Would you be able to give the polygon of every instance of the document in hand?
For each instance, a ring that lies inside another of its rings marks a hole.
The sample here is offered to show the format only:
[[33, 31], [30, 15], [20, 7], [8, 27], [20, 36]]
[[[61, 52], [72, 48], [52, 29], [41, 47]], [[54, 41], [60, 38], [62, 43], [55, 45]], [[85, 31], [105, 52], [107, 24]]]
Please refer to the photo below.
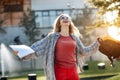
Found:
[[36, 52], [28, 46], [26, 45], [10, 45], [8, 46], [14, 50], [14, 51], [18, 51], [18, 57], [21, 58], [22, 58], [30, 54]]

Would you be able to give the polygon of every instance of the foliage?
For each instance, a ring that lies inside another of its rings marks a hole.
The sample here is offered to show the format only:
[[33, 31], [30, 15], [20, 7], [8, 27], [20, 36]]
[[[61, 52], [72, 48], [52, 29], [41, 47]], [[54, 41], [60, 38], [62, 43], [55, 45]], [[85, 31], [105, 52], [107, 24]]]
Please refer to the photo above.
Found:
[[[120, 1], [118, 0], [88, 0], [89, 3], [96, 8], [98, 8], [100, 13], [103, 14], [107, 13], [106, 12], [106, 11], [120, 10]], [[119, 11], [119, 12], [120, 12], [120, 11]]]
[[3, 20], [0, 20], [0, 33], [6, 33], [6, 32], [3, 28], [2, 26]]
[[[118, 18], [116, 18], [116, 20], [112, 23], [112, 25], [116, 25], [116, 26], [120, 27], [119, 20], [120, 22], [120, 0], [87, 0], [87, 1], [93, 8], [97, 8], [98, 10], [99, 15], [100, 13], [98, 20], [99, 18], [100, 22], [97, 22], [97, 21], [93, 24], [98, 27], [104, 26], [111, 25], [111, 23], [109, 22], [104, 22], [103, 19], [103, 15], [107, 13], [106, 12], [110, 11], [111, 12], [117, 10], [118, 11], [117, 15], [118, 13]], [[99, 25], [96, 25], [97, 24]], [[107, 24], [108, 25], [106, 25], [106, 24]]]
[[[79, 28], [80, 32], [84, 38], [81, 39], [85, 46], [89, 45], [92, 41], [91, 42], [90, 36], [91, 35], [86, 33], [88, 32], [86, 28], [87, 26], [91, 26], [93, 23], [95, 19], [93, 13], [92, 13], [94, 9], [88, 8], [85, 4], [85, 6], [82, 10], [81, 9], [82, 13], [77, 14], [75, 19], [73, 20], [74, 24], [80, 28], [80, 30]], [[89, 38], [89, 42], [88, 40]]]
[[21, 20], [21, 25], [19, 25], [25, 27], [26, 31], [25, 29], [25, 33], [29, 38], [29, 39], [32, 44], [35, 40], [36, 42], [35, 36], [37, 36], [39, 32], [35, 30], [37, 30], [37, 28], [35, 24], [35, 20], [37, 17], [37, 15], [35, 15], [34, 11], [29, 11], [29, 13], [28, 14], [24, 12], [23, 18]]
[[[0, 33], [6, 33], [6, 32], [2, 26], [2, 24], [3, 24], [5, 19], [1, 19], [0, 17]], [[1, 12], [0, 14], [2, 14]], [[1, 9], [1, 8], [0, 7], [0, 9]]]
[[86, 6], [84, 6], [86, 7], [82, 9], [82, 14], [77, 14], [75, 19], [72, 21], [74, 22], [76, 26], [83, 26], [84, 27], [92, 24], [93, 20], [91, 17], [92, 15], [92, 9], [91, 9]]

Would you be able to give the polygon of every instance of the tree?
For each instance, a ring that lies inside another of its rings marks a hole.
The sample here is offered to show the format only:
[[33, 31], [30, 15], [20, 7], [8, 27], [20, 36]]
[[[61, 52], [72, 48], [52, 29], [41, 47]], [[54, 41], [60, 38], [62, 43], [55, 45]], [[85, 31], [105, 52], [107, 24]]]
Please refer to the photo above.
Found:
[[38, 33], [37, 28], [35, 24], [35, 20], [37, 17], [37, 15], [35, 15], [34, 11], [29, 10], [29, 12], [27, 13], [24, 12], [23, 17], [21, 20], [21, 22], [20, 26], [26, 27], [25, 28], [25, 34], [29, 37], [30, 43], [30, 44], [34, 42], [35, 41], [36, 41], [35, 35], [36, 36], [37, 36], [39, 32]]
[[[88, 3], [93, 7], [98, 9], [98, 13], [100, 14], [98, 20], [93, 24], [98, 27], [102, 26], [106, 27], [106, 26], [110, 25], [115, 25], [119, 27], [120, 27], [120, 22], [119, 24], [120, 20], [120, 0], [87, 0]], [[106, 22], [103, 20], [103, 16], [108, 12], [114, 12], [112, 11], [117, 11], [118, 16], [112, 23], [112, 24], [111, 23], [111, 22], [106, 21]]]
[[[41, 32], [37, 31], [36, 23], [35, 25], [35, 20], [37, 17], [37, 15], [35, 15], [35, 12], [28, 9], [28, 10], [27, 14], [25, 11], [23, 14], [23, 18], [21, 18], [20, 26], [23, 27], [25, 27], [25, 34], [29, 37], [30, 45], [37, 40], [36, 39], [35, 37], [38, 35], [39, 35], [39, 33]], [[31, 59], [31, 63], [30, 64], [32, 69], [35, 69], [36, 62], [35, 59]], [[33, 63], [33, 62], [34, 62], [35, 63]], [[34, 67], [33, 65], [34, 64]]]
[[85, 8], [82, 9], [82, 15], [81, 13], [76, 15], [76, 17], [73, 21], [76, 26], [79, 27], [80, 32], [84, 38], [83, 40], [83, 38], [81, 39], [84, 44], [84, 45], [88, 45], [92, 42], [90, 38], [90, 34], [87, 34], [87, 32], [88, 32], [86, 28], [87, 26], [91, 26], [93, 23], [95, 19], [94, 20], [94, 16], [92, 12], [93, 12], [93, 9], [89, 8], [85, 5]]
[[5, 20], [1, 20], [0, 18], [0, 33], [5, 33], [7, 32], [3, 29], [2, 25], [4, 21]]
[[[4, 22], [6, 19], [7, 18], [3, 19], [2, 20], [1, 15], [0, 18], [0, 33], [6, 33], [6, 32], [2, 26]], [[0, 15], [4, 13], [1, 11], [0, 11]], [[0, 7], [0, 10], [1, 10], [3, 9]]]
[[[95, 31], [91, 31], [92, 30], [87, 28], [91, 28], [92, 25], [96, 19], [96, 15], [93, 14], [93, 11], [97, 9], [91, 8], [89, 8], [89, 7], [85, 5], [85, 8], [82, 9], [82, 14], [77, 14], [75, 19], [73, 21], [77, 27], [78, 26], [82, 27], [82, 29], [80, 29], [80, 32], [84, 38], [81, 38], [82, 41], [85, 46], [86, 46], [90, 45], [93, 41], [93, 36], [96, 36]], [[90, 56], [89, 59], [92, 60], [92, 56]], [[92, 38], [91, 36], [92, 34]], [[89, 33], [90, 32], [90, 35]]]
[[76, 26], [83, 26], [84, 27], [92, 24], [93, 20], [91, 16], [92, 16], [92, 9], [91, 9], [86, 6], [84, 6], [86, 7], [82, 9], [82, 14], [77, 14], [75, 19], [72, 21], [74, 22]]

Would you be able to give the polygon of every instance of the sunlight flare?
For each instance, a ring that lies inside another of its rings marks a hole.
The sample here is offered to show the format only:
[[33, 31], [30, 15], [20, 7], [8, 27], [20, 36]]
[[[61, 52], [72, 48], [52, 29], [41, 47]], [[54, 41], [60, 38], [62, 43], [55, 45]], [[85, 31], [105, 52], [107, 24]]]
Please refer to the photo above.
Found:
[[115, 26], [110, 26], [112, 27], [108, 27], [108, 32], [109, 36], [110, 36], [115, 39], [120, 41], [120, 28]]
[[114, 21], [118, 16], [118, 11], [116, 10], [112, 11], [108, 11], [104, 16], [104, 21], [107, 21], [113, 23], [111, 22], [115, 22]]

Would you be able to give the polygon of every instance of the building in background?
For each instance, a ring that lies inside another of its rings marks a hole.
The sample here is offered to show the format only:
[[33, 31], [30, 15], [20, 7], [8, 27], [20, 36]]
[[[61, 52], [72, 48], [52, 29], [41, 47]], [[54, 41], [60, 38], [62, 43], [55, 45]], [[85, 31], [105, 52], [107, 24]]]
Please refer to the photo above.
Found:
[[37, 37], [38, 39], [43, 37], [42, 36], [42, 35], [46, 35], [52, 30], [54, 21], [58, 15], [62, 14], [60, 13], [65, 13], [69, 14], [72, 18], [73, 19], [77, 19], [75, 18], [79, 15], [82, 15], [83, 13], [83, 11], [82, 11], [84, 7], [85, 3], [84, 5], [84, 0], [59, 0], [61, 1], [52, 0], [48, 1], [44, 0], [31, 0], [31, 10], [35, 12], [35, 15], [39, 16], [35, 19], [36, 26], [41, 33], [39, 37]]
[[39, 16], [38, 17], [36, 20], [36, 26], [41, 27], [52, 27], [55, 19], [58, 15], [62, 13], [66, 13], [72, 16], [76, 16], [74, 15], [79, 14], [81, 13], [82, 15], [82, 10], [84, 7], [84, 0], [59, 0], [61, 1], [52, 0], [48, 1], [44, 0], [31, 0], [31, 9], [36, 12], [34, 13]]
[[23, 17], [23, 13], [26, 12], [24, 13], [28, 13], [28, 9], [32, 8], [31, 7], [31, 0], [0, 0], [0, 21], [3, 21], [2, 26], [2, 27], [5, 26], [5, 27], [8, 26], [18, 26], [20, 23], [21, 18]]

